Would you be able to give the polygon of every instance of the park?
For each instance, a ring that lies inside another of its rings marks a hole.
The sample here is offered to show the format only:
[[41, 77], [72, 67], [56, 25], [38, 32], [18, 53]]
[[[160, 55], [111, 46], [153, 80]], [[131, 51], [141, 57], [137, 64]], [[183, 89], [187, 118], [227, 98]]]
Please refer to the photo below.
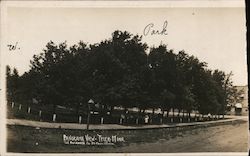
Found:
[[[92, 44], [88, 44], [81, 41], [73, 46], [68, 47], [66, 42], [56, 45], [53, 41], [49, 42], [41, 53], [34, 56], [30, 63], [30, 70], [19, 76], [17, 68], [6, 67], [7, 92], [6, 96], [7, 102], [7, 120], [14, 123], [7, 126], [9, 143], [8, 150], [13, 151], [13, 142], [28, 141], [22, 148], [16, 150], [23, 152], [45, 152], [50, 147], [35, 149], [41, 144], [46, 146], [51, 144], [46, 140], [51, 136], [54, 140], [51, 145], [59, 144], [58, 148], [50, 152], [57, 152], [66, 147], [62, 142], [62, 137], [70, 134], [84, 136], [88, 134], [95, 136], [104, 136], [105, 139], [114, 136], [119, 136], [125, 140], [114, 146], [121, 146], [136, 142], [151, 142], [150, 133], [155, 133], [152, 137], [159, 141], [161, 137], [170, 139], [171, 135], [178, 136], [178, 131], [193, 128], [196, 123], [202, 132], [207, 127], [206, 123], [218, 123], [230, 130], [231, 122], [245, 126], [246, 122], [236, 119], [231, 120], [231, 117], [226, 115], [232, 105], [241, 102], [239, 97], [241, 93], [237, 91], [231, 79], [232, 73], [227, 73], [223, 71], [209, 69], [206, 62], [202, 62], [198, 58], [183, 51], [175, 52], [162, 44], [157, 47], [150, 47], [142, 41], [142, 36], [134, 35], [126, 31], [116, 31], [112, 33], [111, 38]], [[83, 151], [78, 146], [73, 148], [70, 144], [71, 151], [90, 152], [94, 147], [89, 147]], [[114, 147], [108, 147], [103, 151], [111, 152]], [[135, 150], [131, 145], [131, 149], [123, 149], [127, 152]], [[229, 125], [224, 125], [225, 119], [229, 119]], [[71, 128], [63, 128], [63, 125], [71, 125]], [[14, 133], [18, 133], [16, 138], [11, 137]], [[117, 131], [105, 131], [109, 129], [115, 130], [117, 126]], [[174, 129], [179, 124], [182, 128]], [[97, 150], [102, 152], [103, 146]], [[44, 123], [45, 127], [37, 126]], [[26, 125], [32, 121], [33, 125]], [[35, 141], [37, 137], [39, 141]]]

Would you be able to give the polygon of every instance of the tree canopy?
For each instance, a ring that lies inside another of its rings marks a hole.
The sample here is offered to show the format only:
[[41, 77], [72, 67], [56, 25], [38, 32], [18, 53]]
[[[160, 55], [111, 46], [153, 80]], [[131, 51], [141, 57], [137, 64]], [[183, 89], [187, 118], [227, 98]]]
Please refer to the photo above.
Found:
[[198, 111], [202, 114], [223, 114], [225, 111], [225, 107], [230, 101], [235, 93], [231, 79], [223, 71], [215, 70], [214, 71], [207, 68], [207, 63], [201, 61], [197, 58], [182, 51], [175, 53], [165, 45], [161, 45], [149, 48], [147, 44], [142, 42], [142, 36], [134, 35], [126, 31], [115, 31], [110, 38], [95, 44], [87, 44], [82, 41], [75, 45], [68, 47], [66, 42], [57, 45], [51, 40], [46, 46], [42, 53], [34, 56], [30, 63], [30, 70], [21, 75], [18, 74], [17, 69], [12, 70], [7, 65], [7, 96], [9, 102], [28, 103], [32, 104], [32, 99], [36, 99], [41, 105], [51, 106], [62, 105], [79, 109], [83, 105], [87, 105], [89, 98], [94, 99], [95, 102], [111, 108], [118, 107], [129, 108], [136, 107], [140, 109], [160, 109], [168, 112], [172, 109], [182, 110], [190, 113], [193, 110]]

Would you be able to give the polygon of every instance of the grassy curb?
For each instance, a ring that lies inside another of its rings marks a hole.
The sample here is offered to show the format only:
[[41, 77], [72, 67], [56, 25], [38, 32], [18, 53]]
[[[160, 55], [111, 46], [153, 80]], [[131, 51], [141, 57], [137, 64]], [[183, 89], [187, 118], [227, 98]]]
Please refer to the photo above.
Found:
[[[183, 123], [173, 124], [155, 125], [135, 126], [127, 126], [115, 124], [92, 125], [90, 125], [90, 130], [135, 130], [154, 129], [172, 128], [176, 128], [191, 127], [205, 127], [213, 125], [215, 125], [213, 126], [231, 123], [247, 122], [241, 119], [226, 119], [224, 120], [211, 121], [203, 122]], [[71, 129], [86, 130], [86, 124], [79, 124], [59, 123], [55, 123], [41, 122], [35, 121], [8, 119], [7, 122], [8, 125], [16, 125], [32, 127], [46, 128], [59, 129]]]

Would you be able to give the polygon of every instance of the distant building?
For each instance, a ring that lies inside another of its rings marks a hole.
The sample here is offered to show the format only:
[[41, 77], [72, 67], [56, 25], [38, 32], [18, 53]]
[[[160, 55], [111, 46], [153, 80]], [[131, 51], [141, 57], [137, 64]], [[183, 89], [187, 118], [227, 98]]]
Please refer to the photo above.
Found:
[[241, 115], [248, 115], [248, 87], [247, 85], [245, 86], [236, 86], [237, 91], [242, 92], [240, 95], [240, 97], [239, 97], [241, 102], [239, 103], [235, 103], [233, 108], [232, 108], [231, 112], [234, 112], [234, 114]]

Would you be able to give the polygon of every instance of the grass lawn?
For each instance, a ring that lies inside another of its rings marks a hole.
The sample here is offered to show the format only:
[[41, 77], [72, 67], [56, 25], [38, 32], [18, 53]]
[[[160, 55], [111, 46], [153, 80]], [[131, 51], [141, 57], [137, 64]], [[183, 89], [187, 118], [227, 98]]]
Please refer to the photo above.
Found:
[[[120, 152], [119, 149], [121, 149], [126, 148], [136, 147], [136, 145], [142, 145], [145, 143], [151, 143], [156, 144], [156, 148], [158, 146], [158, 142], [162, 140], [166, 142], [180, 138], [186, 133], [190, 133], [191, 131], [194, 136], [202, 130], [203, 131], [207, 132], [207, 126], [204, 125], [196, 128], [192, 127], [187, 127], [179, 129], [174, 128], [166, 129], [159, 129], [137, 130], [111, 130], [105, 131], [99, 130], [95, 131], [77, 130], [51, 129], [43, 129], [45, 128], [38, 129], [33, 127], [19, 126], [7, 126], [7, 152], [36, 153], [42, 152], [43, 153], [81, 153], [93, 153], [103, 152], [107, 153], [114, 152]], [[64, 144], [63, 139], [63, 135], [81, 136], [88, 135], [92, 136], [96, 136], [97, 134], [110, 137], [113, 135], [120, 137], [124, 137], [124, 142], [117, 142], [113, 145], [74, 145]], [[224, 126], [231, 125], [231, 123], [225, 123], [220, 125]], [[236, 124], [242, 123], [240, 120]], [[212, 125], [208, 127], [217, 127], [215, 126]]]
[[[41, 152], [49, 153], [60, 152], [90, 152], [88, 153], [95, 152], [113, 152], [115, 148], [129, 145], [134, 143], [153, 142], [160, 139], [164, 138], [165, 139], [169, 139], [178, 136], [179, 133], [173, 129], [166, 130], [168, 129], [134, 130], [117, 130], [103, 131], [99, 130], [97, 131], [75, 130], [53, 129], [37, 129], [32, 127], [18, 126], [8, 126], [7, 129], [8, 136], [7, 149], [8, 152], [36, 152], [34, 153]], [[110, 136], [115, 135], [119, 137], [124, 137], [125, 142], [119, 142], [112, 145], [70, 145], [64, 144], [63, 139], [64, 134], [68, 136], [71, 135], [78, 136], [82, 136], [87, 134], [91, 136], [95, 135], [100, 134], [104, 136]], [[182, 129], [181, 131], [186, 131]]]

